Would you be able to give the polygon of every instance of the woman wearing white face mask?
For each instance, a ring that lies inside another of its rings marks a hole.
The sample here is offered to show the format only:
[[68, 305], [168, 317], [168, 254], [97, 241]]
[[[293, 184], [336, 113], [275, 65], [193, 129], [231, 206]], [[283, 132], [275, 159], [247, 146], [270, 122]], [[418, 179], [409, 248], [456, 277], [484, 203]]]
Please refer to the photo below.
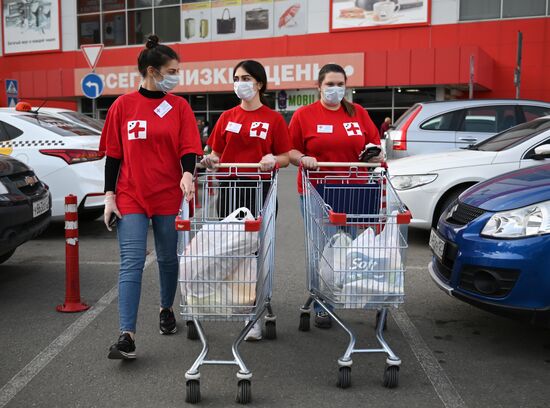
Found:
[[[290, 153], [290, 161], [301, 169], [314, 170], [318, 168], [318, 162], [357, 162], [362, 151], [368, 143], [380, 145], [380, 139], [378, 130], [370, 118], [366, 110], [359, 105], [351, 103], [344, 98], [347, 77], [345, 71], [341, 66], [334, 64], [327, 64], [319, 71], [318, 85], [321, 96], [321, 100], [308, 106], [298, 109], [293, 116], [289, 128], [292, 146]], [[315, 325], [320, 328], [331, 328], [331, 317], [319, 306], [315, 304]], [[302, 174], [299, 170], [297, 182], [302, 207], [303, 209], [303, 197]], [[373, 161], [380, 161], [382, 157], [377, 157]]]
[[[290, 145], [287, 126], [282, 116], [268, 107], [263, 95], [266, 91], [267, 85], [267, 76], [264, 68], [258, 61], [247, 60], [239, 62], [234, 70], [234, 91], [241, 100], [239, 105], [223, 113], [218, 120], [208, 141], [208, 145], [212, 147], [212, 152], [203, 159], [202, 163], [214, 170], [218, 163], [260, 163], [262, 171], [270, 171], [277, 165], [284, 167], [288, 166]], [[236, 181], [234, 177], [229, 181], [221, 181], [217, 206], [218, 216], [223, 218], [236, 209], [243, 206], [249, 208], [254, 215], [259, 211], [253, 192], [246, 188], [250, 183]], [[261, 340], [261, 327], [258, 322], [248, 334], [245, 340]], [[265, 181], [262, 190], [264, 202], [269, 190], [269, 182]], [[245, 173], [247, 169], [241, 169], [240, 174]], [[231, 188], [237, 186], [237, 191]]]
[[141, 287], [141, 281], [145, 260], [149, 224], [152, 220], [160, 280], [160, 304], [159, 327], [161, 335], [176, 333], [176, 322], [172, 307], [176, 291], [178, 278], [177, 233], [173, 225], [183, 196], [189, 201], [194, 195], [193, 174], [197, 155], [202, 154], [202, 148], [194, 115], [185, 99], [168, 93], [179, 83], [179, 58], [176, 52], [169, 47], [159, 44], [158, 37], [151, 35], [138, 58], [138, 69], [144, 79], [139, 90], [119, 97], [109, 110], [101, 137], [100, 150], [106, 151], [105, 184], [106, 194], [104, 220], [108, 230], [117, 224], [121, 261], [119, 279], [119, 298], [120, 336], [117, 342], [110, 347], [108, 358], [113, 359], [132, 359], [136, 356], [134, 339]]

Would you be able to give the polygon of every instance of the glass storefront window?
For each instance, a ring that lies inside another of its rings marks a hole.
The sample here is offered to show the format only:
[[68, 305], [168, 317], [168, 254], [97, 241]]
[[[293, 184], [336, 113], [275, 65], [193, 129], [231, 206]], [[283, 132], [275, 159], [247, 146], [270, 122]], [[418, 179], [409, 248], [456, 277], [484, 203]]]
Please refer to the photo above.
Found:
[[238, 105], [240, 101], [238, 97], [233, 93], [227, 93], [223, 94], [210, 94], [208, 99], [209, 103], [209, 110], [214, 111], [224, 111], [232, 108]]
[[78, 32], [79, 46], [83, 44], [96, 44], [101, 42], [100, 27], [100, 14], [92, 15], [79, 16], [77, 20]]
[[157, 6], [163, 6], [179, 4], [180, 2], [180, 0], [154, 0], [154, 5]]
[[207, 96], [205, 95], [190, 95], [190, 102], [191, 108], [195, 111], [202, 111], [207, 110]]
[[102, 0], [102, 11], [108, 11], [121, 10], [125, 9], [126, 3], [125, 5], [125, 0]]
[[128, 9], [138, 8], [142, 8], [151, 7], [152, 5], [152, 0], [129, 0], [127, 1]]
[[520, 1], [514, 0], [503, 0], [503, 17], [506, 18], [517, 17], [540, 16], [544, 16], [546, 13], [546, 0], [524, 0]]
[[165, 8], [156, 8], [154, 14], [154, 26], [155, 34], [160, 38], [161, 42], [175, 42], [180, 41], [181, 34], [180, 27], [180, 7], [167, 7]]
[[149, 9], [142, 10], [128, 11], [128, 45], [139, 44], [144, 44], [146, 39], [147, 35], [153, 32], [152, 15], [152, 11], [153, 10]]
[[99, 0], [78, 0], [77, 3], [77, 14], [95, 13], [100, 11], [100, 7]]
[[119, 12], [117, 13], [113, 13], [103, 14], [103, 42], [105, 46], [118, 46], [126, 44], [126, 25], [125, 18], [126, 20], [125, 12]]
[[460, 20], [463, 21], [492, 19], [499, 19], [501, 16], [501, 0], [460, 0]]

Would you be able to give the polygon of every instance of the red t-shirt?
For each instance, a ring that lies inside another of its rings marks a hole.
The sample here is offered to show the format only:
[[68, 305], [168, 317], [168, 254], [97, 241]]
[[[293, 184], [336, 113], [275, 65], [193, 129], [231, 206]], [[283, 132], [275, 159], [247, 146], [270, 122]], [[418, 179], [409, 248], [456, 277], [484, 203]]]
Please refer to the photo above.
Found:
[[208, 141], [214, 152], [221, 154], [220, 163], [257, 163], [267, 154], [279, 155], [287, 152], [291, 149], [287, 125], [281, 114], [272, 110], [264, 105], [253, 111], [245, 111], [240, 105], [223, 113], [218, 120]]
[[[293, 148], [307, 155], [315, 158], [320, 162], [357, 162], [361, 152], [369, 142], [380, 146], [380, 139], [378, 130], [365, 109], [358, 104], [354, 104], [356, 111], [354, 116], [350, 117], [341, 106], [337, 111], [326, 109], [319, 101], [298, 109], [293, 116], [289, 126], [289, 130]], [[300, 170], [297, 177], [299, 195], [303, 194], [302, 178]]]
[[105, 151], [108, 156], [121, 160], [121, 167], [116, 189], [116, 204], [122, 214], [143, 213], [150, 217], [154, 215], [173, 215], [178, 213], [182, 198], [182, 193], [179, 186], [182, 175], [181, 157], [188, 153], [202, 154], [201, 143], [194, 114], [185, 99], [168, 93], [161, 99], [147, 98], [136, 91], [119, 97], [109, 109], [101, 137], [100, 150]]

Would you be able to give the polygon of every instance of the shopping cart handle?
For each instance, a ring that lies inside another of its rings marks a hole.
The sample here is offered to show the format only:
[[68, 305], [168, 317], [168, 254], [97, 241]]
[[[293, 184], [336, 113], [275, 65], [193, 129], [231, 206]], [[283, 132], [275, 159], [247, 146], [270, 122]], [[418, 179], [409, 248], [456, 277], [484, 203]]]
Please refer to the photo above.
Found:
[[316, 164], [320, 167], [332, 168], [333, 167], [347, 167], [354, 168], [352, 167], [363, 168], [376, 168], [381, 167], [387, 169], [387, 164], [384, 160], [383, 162], [372, 163], [356, 162], [319, 162]]
[[[216, 169], [241, 168], [247, 168], [258, 169], [262, 166], [258, 163], [218, 163], [220, 164], [216, 165]], [[196, 163], [196, 168], [203, 169], [207, 167], [200, 163]]]

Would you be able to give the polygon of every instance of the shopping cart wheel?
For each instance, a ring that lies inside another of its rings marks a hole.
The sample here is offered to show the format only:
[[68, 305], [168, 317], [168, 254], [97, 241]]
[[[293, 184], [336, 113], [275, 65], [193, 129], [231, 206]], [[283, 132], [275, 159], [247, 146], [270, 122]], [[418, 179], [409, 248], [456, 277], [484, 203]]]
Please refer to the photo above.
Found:
[[339, 369], [337, 387], [345, 389], [351, 386], [351, 367], [350, 367], [344, 366], [346, 367], [340, 367]]
[[[381, 317], [381, 313], [383, 313], [379, 310], [378, 309], [376, 316], [376, 328], [377, 328]], [[383, 325], [383, 330], [385, 331], [387, 328], [387, 315], [386, 313], [386, 318]]]
[[384, 377], [384, 381], [383, 383], [384, 387], [389, 388], [394, 388], [398, 386], [399, 376], [399, 366], [389, 366], [385, 368]]
[[300, 317], [299, 328], [300, 331], [309, 331], [310, 329], [310, 314], [308, 313], [301, 313]]
[[198, 380], [187, 380], [186, 385], [186, 397], [185, 401], [188, 403], [193, 403], [191, 404], [199, 403], [201, 399], [200, 390], [200, 381]]
[[195, 340], [199, 339], [199, 336], [197, 328], [193, 321], [187, 321], [186, 326], [187, 324], [187, 338], [191, 340]]
[[269, 340], [277, 339], [275, 338], [277, 337], [276, 330], [276, 322], [274, 321], [266, 321], [265, 324], [265, 338]]
[[238, 385], [238, 390], [236, 398], [236, 402], [242, 404], [247, 404], [252, 401], [251, 400], [251, 384], [250, 380], [245, 379], [243, 380], [239, 380]]

